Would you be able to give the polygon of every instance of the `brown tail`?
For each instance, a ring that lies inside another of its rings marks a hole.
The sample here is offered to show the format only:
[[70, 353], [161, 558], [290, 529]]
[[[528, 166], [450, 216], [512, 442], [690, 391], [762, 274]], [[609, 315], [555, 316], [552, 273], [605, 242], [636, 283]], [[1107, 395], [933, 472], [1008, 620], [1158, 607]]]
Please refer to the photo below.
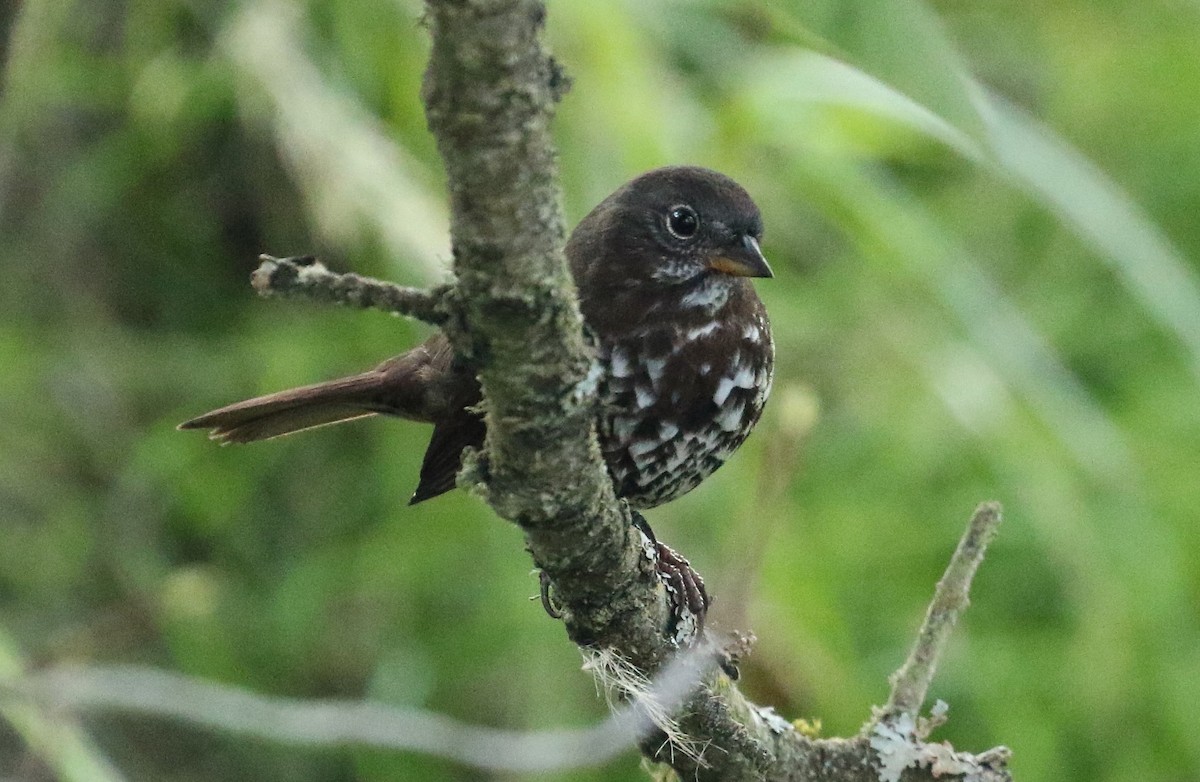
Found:
[[381, 404], [386, 375], [376, 370], [359, 375], [284, 391], [239, 402], [210, 412], [180, 424], [179, 429], [211, 429], [210, 437], [223, 443], [244, 443], [276, 437], [312, 428], [391, 411]]
[[353, 376], [267, 395], [226, 406], [180, 424], [179, 429], [210, 429], [210, 438], [226, 443], [244, 443], [272, 438], [298, 431], [377, 414], [386, 414], [436, 425], [425, 455], [419, 485], [411, 501], [416, 503], [451, 490], [461, 463], [461, 453], [465, 447], [481, 447], [487, 429], [477, 408], [482, 394], [471, 368], [453, 365], [453, 352], [446, 337], [439, 332], [414, 349], [381, 363], [376, 369]]
[[373, 370], [344, 378], [288, 390], [232, 404], [180, 424], [179, 429], [211, 429], [210, 437], [223, 443], [244, 443], [276, 437], [307, 429], [377, 414], [388, 414], [430, 423], [444, 413], [437, 405], [445, 405], [439, 384], [449, 374], [453, 353], [445, 336], [438, 332], [422, 344], [381, 364]]

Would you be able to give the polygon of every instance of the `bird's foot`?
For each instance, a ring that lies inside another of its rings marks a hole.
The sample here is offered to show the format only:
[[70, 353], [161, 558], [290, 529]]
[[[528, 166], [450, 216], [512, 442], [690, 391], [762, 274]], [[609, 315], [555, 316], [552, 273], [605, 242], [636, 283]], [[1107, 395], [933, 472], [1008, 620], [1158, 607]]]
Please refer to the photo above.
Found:
[[671, 607], [671, 618], [668, 630], [677, 644], [687, 646], [702, 637], [707, 610], [711, 603], [702, 578], [684, 557], [662, 542], [658, 541], [645, 519], [638, 512], [633, 512], [633, 524], [647, 539], [647, 553], [654, 562], [657, 573], [667, 592]]
[[[668, 631], [675, 643], [681, 646], [690, 646], [703, 636], [705, 619], [711, 599], [707, 593], [703, 579], [684, 557], [667, 545], [658, 540], [642, 515], [633, 511], [633, 524], [643, 536], [646, 555], [653, 563], [657, 574], [667, 593], [671, 608], [671, 614]], [[552, 595], [552, 586], [549, 576], [543, 571], [539, 571], [540, 598], [547, 614], [551, 617], [557, 619], [562, 617], [562, 611]]]

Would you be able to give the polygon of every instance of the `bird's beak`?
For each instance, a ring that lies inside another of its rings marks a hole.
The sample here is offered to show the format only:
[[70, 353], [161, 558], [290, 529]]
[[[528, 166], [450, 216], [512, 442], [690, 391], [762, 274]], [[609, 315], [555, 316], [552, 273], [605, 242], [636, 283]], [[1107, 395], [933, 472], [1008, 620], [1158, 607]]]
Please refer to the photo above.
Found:
[[756, 239], [748, 234], [743, 236], [740, 243], [731, 248], [731, 251], [713, 258], [709, 263], [709, 267], [716, 271], [736, 276], [769, 278], [773, 277], [773, 273], [762, 252]]

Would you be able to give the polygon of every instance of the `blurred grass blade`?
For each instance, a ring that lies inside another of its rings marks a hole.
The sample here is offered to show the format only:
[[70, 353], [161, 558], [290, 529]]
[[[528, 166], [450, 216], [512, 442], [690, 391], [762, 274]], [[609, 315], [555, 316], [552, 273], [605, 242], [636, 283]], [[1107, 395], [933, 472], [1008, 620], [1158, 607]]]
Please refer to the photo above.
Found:
[[973, 344], [995, 365], [995, 374], [1024, 398], [1084, 471], [1106, 484], [1137, 485], [1138, 469], [1121, 429], [1072, 372], [1043, 335], [976, 263], [971, 262], [969, 249], [960, 245], [919, 205], [919, 201], [894, 187], [886, 188], [848, 164], [830, 161], [823, 165], [811, 157], [805, 162], [802, 175], [834, 198], [836, 211], [853, 225], [854, 234], [874, 248], [870, 254], [888, 256], [900, 262], [901, 267], [928, 287], [955, 317]]
[[769, 55], [751, 66], [756, 75], [749, 88], [755, 94], [757, 106], [771, 111], [774, 121], [787, 128], [788, 118], [807, 105], [815, 104], [860, 110], [880, 118], [895, 122], [947, 145], [969, 159], [979, 162], [986, 160], [980, 144], [970, 135], [930, 109], [858, 68], [814, 52], [791, 51]]
[[853, 237], [868, 246], [867, 255], [900, 261], [887, 272], [905, 274], [933, 292], [994, 366], [996, 374], [1026, 401], [1084, 471], [1104, 482], [1116, 480], [1136, 482], [1137, 469], [1123, 434], [1038, 329], [970, 257], [972, 253], [925, 211], [915, 196], [864, 171], [857, 161], [835, 151], [827, 136], [800, 129], [806, 119], [819, 128], [825, 127], [803, 104], [833, 105], [863, 110], [923, 133], [982, 163], [991, 164], [991, 155], [949, 122], [866, 73], [821, 55], [802, 53], [777, 56], [753, 65], [764, 77], [750, 93], [748, 114], [757, 119], [762, 133], [789, 149], [796, 175], [807, 182], [814, 200]]
[[918, 0], [840, 0], [836, 2], [815, 2], [811, 0], [794, 0], [789, 6], [799, 22], [819, 37], [836, 45], [855, 66], [879, 78], [884, 78], [899, 91], [943, 118], [969, 137], [983, 138], [984, 126], [972, 97], [972, 87], [964, 62], [945, 33], [936, 14]]
[[[970, 75], [934, 14], [918, 0], [856, 0], [838, 5], [838, 14], [830, 14], [828, 3], [801, 4], [795, 12], [814, 32], [840, 46], [855, 65], [848, 65], [811, 52], [779, 54], [754, 68], [755, 80], [764, 82], [758, 105], [767, 106], [766, 94], [783, 104], [774, 110], [785, 113], [789, 102], [851, 107], [902, 124], [944, 144], [976, 163], [988, 163], [1052, 212], [1107, 261], [1155, 320], [1187, 348], [1194, 377], [1200, 380], [1200, 279], [1173, 245], [1128, 195], [1083, 155], [1022, 110], [987, 90]], [[888, 84], [866, 73], [886, 74]]]
[[1133, 294], [1162, 326], [1175, 335], [1190, 353], [1192, 372], [1200, 380], [1200, 279], [1163, 233], [1111, 179], [1054, 133], [1019, 108], [1000, 97], [980, 89], [978, 101], [987, 122], [989, 146], [999, 165], [1041, 202], [1057, 214], [1115, 270]]
[[[27, 744], [32, 751], [54, 771], [56, 778], [65, 782], [121, 782], [125, 779], [107, 760], [73, 718], [63, 715], [53, 714], [48, 710], [24, 700], [17, 699], [7, 696], [0, 697], [0, 712]], [[0, 681], [15, 680], [24, 674], [23, 665], [15, 645], [4, 631], [0, 628]]]
[[53, 71], [52, 67], [53, 43], [60, 34], [64, 23], [71, 15], [71, 4], [52, 0], [29, 0], [15, 6], [11, 25], [6, 32], [7, 42], [6, 58], [0, 71], [0, 78], [4, 99], [0, 106], [0, 133], [6, 136], [29, 119], [38, 109], [37, 103], [44, 95], [43, 85]]
[[[345, 94], [337, 92], [324, 83], [318, 69], [303, 54], [296, 7], [266, 0], [250, 4], [234, 17], [224, 35], [222, 50], [235, 67], [244, 89], [242, 96], [266, 94], [280, 151], [295, 172], [318, 225], [330, 236], [349, 242], [363, 226], [382, 239], [391, 257], [410, 261], [404, 268], [416, 268], [426, 280], [444, 277], [448, 256], [448, 215], [439, 193], [436, 197], [422, 181], [419, 165], [391, 140], [368, 111]], [[257, 100], [247, 100], [251, 108], [258, 108]]]

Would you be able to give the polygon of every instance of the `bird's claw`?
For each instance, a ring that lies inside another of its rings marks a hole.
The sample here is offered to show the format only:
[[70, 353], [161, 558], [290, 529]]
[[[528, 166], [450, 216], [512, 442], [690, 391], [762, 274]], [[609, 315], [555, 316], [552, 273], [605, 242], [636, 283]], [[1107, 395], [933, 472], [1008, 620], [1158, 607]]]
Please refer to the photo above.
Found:
[[649, 542], [647, 550], [654, 562], [656, 571], [667, 592], [671, 605], [671, 619], [668, 629], [675, 642], [684, 646], [689, 645], [702, 636], [708, 607], [711, 603], [701, 576], [682, 555], [658, 540], [642, 515], [635, 512], [633, 516], [634, 526], [645, 535]]

